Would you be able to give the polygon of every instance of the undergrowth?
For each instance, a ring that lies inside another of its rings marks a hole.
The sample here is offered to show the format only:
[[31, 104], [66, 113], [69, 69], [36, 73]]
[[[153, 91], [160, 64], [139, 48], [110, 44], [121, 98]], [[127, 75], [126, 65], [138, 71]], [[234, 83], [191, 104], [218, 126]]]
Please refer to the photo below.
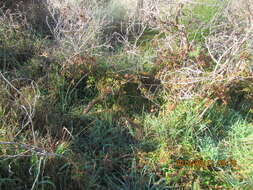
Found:
[[[141, 11], [135, 12], [130, 1], [121, 5], [111, 1], [65, 1], [61, 4], [56, 0], [49, 0], [40, 6], [44, 7], [38, 19], [27, 18], [29, 12], [24, 13], [10, 1], [6, 1], [0, 13], [0, 189], [64, 190], [71, 189], [125, 190], [206, 189], [253, 189], [252, 150], [253, 125], [252, 116], [252, 41], [252, 23], [246, 20], [252, 19], [250, 3], [246, 8], [242, 6], [239, 12], [230, 12], [241, 5], [234, 1], [226, 1], [218, 2], [210, 0], [178, 3], [165, 5], [161, 2], [148, 1], [138, 5]], [[35, 3], [30, 5], [29, 11], [34, 14], [39, 10]], [[121, 10], [110, 15], [111, 9], [116, 10], [119, 5]], [[88, 11], [83, 14], [78, 13], [74, 8]], [[38, 25], [39, 19], [43, 19], [43, 26]], [[102, 17], [98, 10], [108, 15]]]

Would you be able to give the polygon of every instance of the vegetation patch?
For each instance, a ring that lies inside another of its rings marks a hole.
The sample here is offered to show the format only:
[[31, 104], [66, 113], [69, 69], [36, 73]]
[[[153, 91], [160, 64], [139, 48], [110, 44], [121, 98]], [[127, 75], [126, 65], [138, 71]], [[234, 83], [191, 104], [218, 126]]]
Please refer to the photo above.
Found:
[[252, 7], [249, 1], [223, 1], [203, 0], [166, 2], [149, 0], [145, 1], [140, 0], [119, 2], [113, 0], [91, 1], [48, 0], [42, 2], [29, 0], [16, 3], [9, 1], [1, 2], [0, 15], [0, 189], [63, 190], [77, 190], [81, 189], [108, 190], [120, 189], [124, 190], [207, 189], [253, 189], [252, 168], [252, 121], [253, 92], [252, 81]]

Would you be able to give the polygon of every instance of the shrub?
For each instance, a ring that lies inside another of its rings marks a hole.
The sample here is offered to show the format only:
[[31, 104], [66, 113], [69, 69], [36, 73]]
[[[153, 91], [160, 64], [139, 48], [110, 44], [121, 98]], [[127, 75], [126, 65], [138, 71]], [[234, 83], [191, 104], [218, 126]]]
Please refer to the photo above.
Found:
[[22, 64], [28, 60], [34, 55], [39, 52], [42, 44], [39, 38], [33, 35], [31, 31], [27, 27], [26, 17], [20, 12], [14, 13], [0, 9], [1, 12], [0, 19], [0, 68], [4, 70], [11, 68], [17, 67]]

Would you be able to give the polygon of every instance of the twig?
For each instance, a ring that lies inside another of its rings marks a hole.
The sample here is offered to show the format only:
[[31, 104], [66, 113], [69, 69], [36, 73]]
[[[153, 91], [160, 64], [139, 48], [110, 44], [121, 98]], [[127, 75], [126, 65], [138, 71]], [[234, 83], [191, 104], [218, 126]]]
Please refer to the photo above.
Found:
[[[35, 105], [39, 96], [39, 92], [36, 96], [35, 94], [33, 105], [31, 105], [31, 104], [27, 99], [22, 93], [20, 90], [19, 90], [7, 79], [5, 77], [2, 73], [1, 71], [0, 73], [0, 77], [13, 89], [22, 97], [28, 106], [28, 110], [25, 105], [21, 105], [21, 108], [25, 111], [26, 115], [28, 118], [28, 120], [26, 124], [22, 126], [22, 129], [15, 135], [17, 136], [21, 131], [26, 126], [30, 123], [31, 125], [33, 136], [34, 145], [35, 144], [37, 144], [36, 139], [33, 123], [32, 119], [35, 112]], [[34, 89], [35, 89], [34, 84], [36, 85], [37, 84], [33, 82], [35, 81], [30, 80], [32, 81], [31, 83]], [[17, 78], [16, 80], [18, 80]]]
[[[12, 142], [0, 141], [0, 144], [3, 145], [16, 145], [27, 150], [28, 152], [32, 152], [38, 154], [36, 155], [45, 156], [56, 156], [63, 157], [63, 156], [58, 154], [47, 152], [43, 149], [37, 147], [24, 144], [15, 142]], [[17, 156], [10, 156], [13, 157], [19, 157]]]
[[38, 169], [37, 174], [31, 189], [32, 190], [34, 189], [37, 182], [40, 174], [41, 164], [41, 163], [43, 159], [43, 157], [40, 157], [38, 165]]

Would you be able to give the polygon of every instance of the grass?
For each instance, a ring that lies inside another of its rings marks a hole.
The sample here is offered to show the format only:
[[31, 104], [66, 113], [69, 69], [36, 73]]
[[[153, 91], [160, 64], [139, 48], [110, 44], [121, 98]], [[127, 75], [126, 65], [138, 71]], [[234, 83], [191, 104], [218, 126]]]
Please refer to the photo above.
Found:
[[[128, 46], [123, 44], [110, 52], [106, 51], [94, 56], [93, 52], [83, 52], [79, 55], [65, 57], [61, 47], [52, 48], [51, 44], [56, 43], [52, 37], [44, 38], [18, 19], [13, 21], [7, 13], [0, 15], [0, 76], [0, 189], [64, 190], [69, 189], [120, 190], [211, 189], [253, 189], [252, 150], [252, 83], [249, 71], [243, 69], [244, 61], [248, 61], [246, 57], [239, 61], [240, 69], [229, 70], [221, 70], [221, 73], [212, 73], [216, 63], [211, 59], [204, 40], [210, 34], [206, 26], [199, 37], [197, 26], [189, 21], [198, 20], [202, 25], [207, 25], [220, 10], [206, 5], [214, 2], [208, 0], [196, 5], [190, 5], [183, 11], [193, 11], [194, 17], [184, 16], [181, 21], [186, 27], [187, 36], [192, 42], [193, 49], [186, 53], [179, 43], [185, 42], [174, 27], [175, 39], [170, 38], [171, 32], [163, 31], [158, 23], [156, 31], [150, 26], [143, 34], [134, 48], [133, 42], [128, 42]], [[175, 49], [167, 50], [170, 43], [175, 44]], [[209, 78], [198, 83], [194, 81]]]

